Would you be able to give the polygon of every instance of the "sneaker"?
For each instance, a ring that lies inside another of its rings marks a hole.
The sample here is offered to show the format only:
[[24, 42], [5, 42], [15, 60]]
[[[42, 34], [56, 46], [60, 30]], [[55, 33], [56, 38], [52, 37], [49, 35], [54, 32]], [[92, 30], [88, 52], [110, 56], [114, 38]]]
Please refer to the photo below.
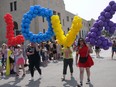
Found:
[[83, 83], [81, 81], [79, 85], [78, 86], [78, 87], [82, 87], [83, 85]]
[[64, 80], [65, 82], [65, 76], [64, 76], [61, 78], [63, 82]]
[[28, 80], [31, 81], [35, 79], [32, 77]]

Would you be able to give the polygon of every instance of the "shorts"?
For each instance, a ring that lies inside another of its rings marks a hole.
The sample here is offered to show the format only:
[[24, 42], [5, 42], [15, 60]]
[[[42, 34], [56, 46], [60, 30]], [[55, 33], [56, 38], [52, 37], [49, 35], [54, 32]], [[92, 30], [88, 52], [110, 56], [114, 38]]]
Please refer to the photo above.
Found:
[[14, 59], [10, 57], [9, 56], [10, 63], [14, 63]]
[[20, 65], [25, 64], [25, 62], [24, 58], [18, 58], [16, 64]]

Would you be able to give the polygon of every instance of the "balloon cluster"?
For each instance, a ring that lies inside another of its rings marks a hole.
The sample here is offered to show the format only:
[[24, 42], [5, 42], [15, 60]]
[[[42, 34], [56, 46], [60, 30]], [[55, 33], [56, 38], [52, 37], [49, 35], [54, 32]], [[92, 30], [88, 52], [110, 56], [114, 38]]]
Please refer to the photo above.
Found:
[[24, 37], [21, 35], [19, 35], [15, 37], [14, 32], [13, 28], [14, 30], [14, 24], [13, 19], [11, 14], [7, 13], [4, 17], [4, 19], [6, 23], [7, 27], [6, 25], [6, 37], [8, 40], [7, 44], [9, 45], [7, 46], [14, 46], [18, 44], [22, 44], [24, 41]]
[[82, 27], [82, 19], [80, 17], [76, 16], [74, 17], [71, 27], [69, 31], [66, 35], [65, 37], [64, 33], [62, 29], [62, 25], [60, 24], [60, 20], [58, 15], [53, 15], [51, 18], [51, 20], [52, 26], [54, 30], [53, 31], [55, 32], [56, 38], [57, 39], [59, 44], [63, 45], [65, 47], [70, 47], [73, 43], [76, 37], [77, 33], [79, 33], [79, 32]]
[[[50, 40], [52, 37], [53, 35], [54, 37], [54, 34], [51, 23], [51, 16], [53, 15], [53, 11], [47, 8], [44, 8], [38, 5], [34, 5], [36, 6], [31, 6], [29, 11], [28, 12], [24, 14], [21, 25], [22, 29], [21, 28], [22, 33], [25, 38], [25, 39], [30, 40], [30, 41], [35, 43], [36, 41], [38, 43]], [[32, 19], [36, 17], [37, 16], [47, 17], [46, 18], [46, 19], [48, 23], [48, 30], [44, 33], [40, 32], [37, 34], [33, 34], [30, 30], [30, 26]]]
[[112, 46], [112, 44], [110, 40], [101, 35], [102, 30], [104, 29], [111, 35], [113, 35], [116, 29], [116, 24], [114, 23], [110, 20], [113, 16], [115, 14], [116, 8], [116, 3], [113, 1], [111, 1], [107, 7], [101, 12], [99, 18], [98, 16], [98, 20], [95, 21], [97, 22], [95, 22], [90, 30], [90, 31], [87, 36], [86, 39], [86, 41], [90, 43], [92, 45], [99, 46], [99, 47], [104, 49], [105, 50], [109, 49], [110, 46]]

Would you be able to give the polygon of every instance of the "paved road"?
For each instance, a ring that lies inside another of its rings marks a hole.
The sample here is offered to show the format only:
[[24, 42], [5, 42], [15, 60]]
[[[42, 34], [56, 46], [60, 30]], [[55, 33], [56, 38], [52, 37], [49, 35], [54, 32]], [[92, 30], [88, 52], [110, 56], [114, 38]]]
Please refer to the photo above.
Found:
[[[41, 79], [37, 71], [35, 71], [34, 81], [29, 81], [30, 75], [28, 71], [27, 72], [26, 76], [23, 78], [20, 77], [18, 78], [19, 79], [15, 78], [15, 74], [13, 77], [13, 75], [5, 78], [5, 79], [0, 80], [0, 87], [76, 87], [77, 83], [78, 81], [79, 83], [79, 70], [75, 65], [75, 61], [74, 64], [74, 78], [70, 78], [69, 68], [68, 71], [66, 78], [66, 81], [61, 81], [62, 74], [62, 70], [63, 64], [62, 66], [62, 61], [57, 62], [59, 63], [52, 63], [54, 62], [49, 63], [47, 67], [41, 67], [43, 74]], [[111, 60], [111, 50], [106, 50], [108, 51], [101, 50], [101, 58], [97, 58], [95, 57], [95, 53], [91, 54], [95, 63], [95, 64], [91, 69], [91, 83], [90, 85], [86, 85], [85, 82], [86, 84], [86, 74], [85, 72], [84, 80], [84, 86], [82, 87], [116, 87], [116, 57], [115, 55], [115, 59]], [[75, 52], [74, 55], [75, 57]]]

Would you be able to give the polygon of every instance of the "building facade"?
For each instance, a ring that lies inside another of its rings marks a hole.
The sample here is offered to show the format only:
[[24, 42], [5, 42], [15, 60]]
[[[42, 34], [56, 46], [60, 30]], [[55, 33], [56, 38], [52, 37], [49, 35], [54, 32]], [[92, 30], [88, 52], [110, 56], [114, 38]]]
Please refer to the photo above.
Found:
[[[8, 13], [12, 14], [14, 22], [15, 27], [14, 28], [15, 33], [17, 36], [20, 32], [21, 28], [21, 21], [24, 14], [25, 13], [29, 10], [30, 6], [37, 5], [39, 5], [43, 7], [52, 9], [53, 10], [53, 14], [55, 14], [59, 15], [59, 16], [61, 20], [60, 19], [64, 32], [66, 33], [68, 32], [72, 23], [73, 18], [75, 15], [70, 12], [66, 11], [65, 9], [65, 5], [63, 0], [4, 0], [0, 2], [0, 13], [1, 11], [0, 16], [0, 44], [1, 44], [6, 41], [5, 34], [6, 36], [6, 25], [4, 21], [4, 16], [7, 12]], [[32, 28], [30, 28], [33, 33], [43, 32], [43, 33], [47, 30], [48, 26], [47, 25], [47, 20], [46, 22], [45, 18], [39, 17], [35, 17], [37, 18], [33, 19], [30, 26]], [[83, 19], [83, 26], [78, 36], [81, 37], [85, 37], [91, 26], [93, 22], [91, 21], [87, 21]]]

